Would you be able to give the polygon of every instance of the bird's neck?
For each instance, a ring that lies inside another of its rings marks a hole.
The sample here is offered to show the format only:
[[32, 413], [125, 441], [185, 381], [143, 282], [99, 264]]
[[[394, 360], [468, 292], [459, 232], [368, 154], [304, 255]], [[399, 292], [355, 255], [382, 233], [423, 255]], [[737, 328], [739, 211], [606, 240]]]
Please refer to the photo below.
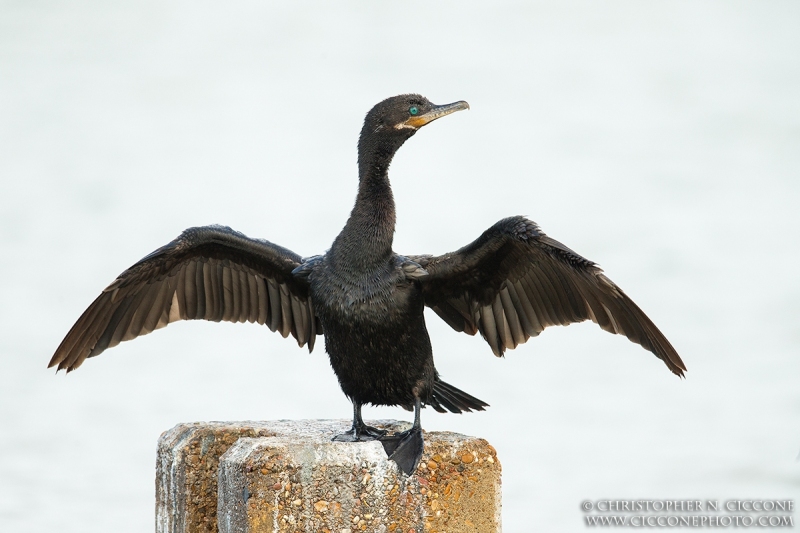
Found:
[[335, 241], [331, 249], [333, 259], [356, 272], [369, 272], [385, 266], [393, 254], [392, 247], [396, 217], [394, 200], [388, 176], [388, 169], [395, 150], [359, 150], [359, 188], [355, 204], [347, 223]]

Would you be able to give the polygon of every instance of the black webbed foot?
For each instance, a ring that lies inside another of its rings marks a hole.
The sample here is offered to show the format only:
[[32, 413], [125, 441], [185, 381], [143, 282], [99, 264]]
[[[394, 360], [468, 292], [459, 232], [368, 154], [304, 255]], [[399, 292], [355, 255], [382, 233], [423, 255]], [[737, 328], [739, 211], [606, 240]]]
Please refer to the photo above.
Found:
[[423, 437], [421, 428], [412, 428], [396, 435], [386, 436], [379, 438], [390, 460], [394, 461], [403, 472], [407, 475], [411, 475], [416, 469], [421, 459], [423, 453], [424, 445]]
[[387, 431], [372, 427], [364, 423], [361, 414], [361, 404], [353, 401], [353, 423], [351, 429], [347, 432], [333, 437], [331, 441], [344, 442], [361, 442], [378, 440], [385, 435]]
[[382, 430], [365, 424], [360, 426], [354, 425], [348, 432], [334, 436], [331, 441], [344, 442], [363, 442], [377, 440], [384, 436], [387, 432], [386, 430]]

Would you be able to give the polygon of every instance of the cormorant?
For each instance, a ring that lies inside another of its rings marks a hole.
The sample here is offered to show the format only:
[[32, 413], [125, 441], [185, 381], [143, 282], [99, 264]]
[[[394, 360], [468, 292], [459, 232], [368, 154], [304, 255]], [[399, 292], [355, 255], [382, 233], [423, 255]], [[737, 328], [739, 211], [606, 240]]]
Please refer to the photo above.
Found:
[[[215, 321], [258, 322], [313, 349], [316, 335], [324, 335], [330, 363], [353, 406], [352, 430], [333, 439], [340, 441], [381, 440], [389, 457], [408, 475], [414, 471], [424, 451], [419, 409], [427, 404], [440, 412], [482, 410], [489, 405], [438, 379], [423, 313], [427, 305], [456, 331], [481, 334], [497, 357], [540, 333], [545, 327], [592, 320], [611, 333], [621, 334], [655, 354], [679, 377], [686, 368], [678, 354], [649, 318], [595, 264], [545, 234], [537, 224], [520, 216], [502, 219], [461, 250], [439, 256], [395, 254], [392, 247], [395, 224], [395, 207], [387, 171], [397, 149], [422, 127], [439, 118], [470, 107], [464, 101], [438, 106], [418, 94], [406, 94], [383, 100], [367, 113], [358, 143], [359, 187], [355, 205], [345, 226], [325, 255], [304, 258], [267, 240], [253, 239], [222, 225], [186, 229], [179, 237], [143, 258], [113, 281], [79, 318], [56, 351], [48, 365], [71, 371], [106, 349], [179, 320], [203, 319]], [[415, 410], [412, 428], [396, 436], [364, 424], [360, 408], [363, 404], [396, 405]]]

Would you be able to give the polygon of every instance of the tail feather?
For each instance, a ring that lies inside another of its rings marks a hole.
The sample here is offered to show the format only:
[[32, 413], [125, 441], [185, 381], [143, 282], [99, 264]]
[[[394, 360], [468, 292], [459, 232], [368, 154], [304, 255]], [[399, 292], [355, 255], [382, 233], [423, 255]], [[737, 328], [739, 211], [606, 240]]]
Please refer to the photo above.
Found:
[[429, 403], [437, 412], [444, 413], [449, 411], [455, 413], [461, 413], [462, 409], [455, 405], [446, 394], [436, 394], [434, 393]]
[[427, 403], [429, 405], [439, 412], [444, 412], [449, 411], [455, 413], [478, 411], [483, 411], [488, 404], [447, 383], [437, 379], [434, 383], [433, 391]]

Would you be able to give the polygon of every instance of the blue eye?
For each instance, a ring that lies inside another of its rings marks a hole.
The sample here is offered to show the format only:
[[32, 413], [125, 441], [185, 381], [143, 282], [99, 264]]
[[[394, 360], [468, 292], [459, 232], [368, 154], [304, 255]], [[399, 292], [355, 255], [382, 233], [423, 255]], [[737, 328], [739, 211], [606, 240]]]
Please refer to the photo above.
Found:
[[417, 115], [419, 112], [419, 110], [417, 106], [411, 106], [409, 109], [409, 113], [412, 115]]

